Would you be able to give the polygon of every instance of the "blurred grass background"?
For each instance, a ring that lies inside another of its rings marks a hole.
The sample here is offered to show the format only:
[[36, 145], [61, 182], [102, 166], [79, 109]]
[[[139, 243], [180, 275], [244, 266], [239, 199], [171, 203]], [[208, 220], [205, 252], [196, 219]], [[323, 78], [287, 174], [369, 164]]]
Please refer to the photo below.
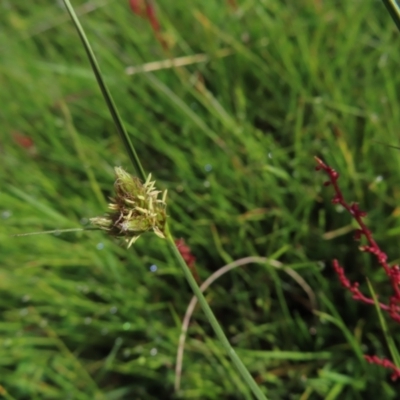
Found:
[[[330, 203], [332, 189], [321, 186], [326, 177], [315, 171], [314, 155], [321, 157], [341, 173], [340, 184], [347, 198], [369, 211], [367, 221], [391, 259], [396, 262], [400, 229], [399, 152], [376, 142], [399, 145], [399, 33], [379, 0], [345, 2], [308, 0], [294, 2], [273, 0], [201, 1], [159, 0], [153, 5], [162, 30], [156, 36], [148, 20], [132, 12], [127, 1], [73, 1], [146, 171], [152, 172], [162, 189], [167, 188], [173, 233], [190, 244], [202, 281], [228, 262], [252, 255], [273, 258], [302, 276], [317, 297], [317, 315], [303, 288], [283, 271], [254, 264], [235, 269], [215, 282], [205, 295], [240, 356], [271, 399], [396, 399], [399, 386], [390, 382], [387, 371], [363, 362], [362, 353], [388, 355], [375, 309], [354, 302], [340, 286], [329, 265], [335, 256], [347, 267], [349, 278], [360, 281], [366, 294], [365, 275], [383, 297], [390, 290], [385, 277], [370, 257], [359, 253], [353, 239], [351, 217]], [[15, 238], [11, 234], [85, 226], [89, 218], [103, 214], [112, 191], [114, 165], [131, 169], [73, 26], [60, 1], [13, 2], [2, 0], [0, 4], [0, 119], [1, 190], [0, 195], [0, 394], [9, 399], [251, 399], [251, 395], [230, 365], [200, 310], [195, 311], [186, 342], [180, 392], [174, 393], [175, 360], [182, 319], [192, 294], [163, 241], [145, 235], [129, 251], [101, 232], [69, 233]], [[186, 65], [168, 69], [163, 60], [184, 58]], [[389, 324], [396, 339], [396, 326]]]

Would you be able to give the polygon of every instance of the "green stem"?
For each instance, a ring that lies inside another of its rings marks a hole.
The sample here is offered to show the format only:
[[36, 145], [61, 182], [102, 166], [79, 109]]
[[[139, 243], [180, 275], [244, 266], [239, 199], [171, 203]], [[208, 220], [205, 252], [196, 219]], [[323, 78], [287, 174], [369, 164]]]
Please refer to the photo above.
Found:
[[118, 133], [122, 141], [132, 163], [137, 173], [144, 182], [147, 176], [145, 173], [138, 156], [126, 130], [113, 99], [104, 80], [96, 58], [88, 40], [76, 14], [69, 0], [63, 0], [69, 14], [76, 28], [86, 52], [94, 74], [105, 101], [112, 117]]
[[[267, 400], [249, 372], [230, 344], [207, 302], [204, 297], [192, 274], [175, 245], [173, 238], [167, 225], [166, 230], [167, 240], [174, 256], [182, 268], [187, 280], [205, 313], [218, 338], [238, 370], [240, 374], [258, 400]], [[69, 0], [63, 0], [66, 7], [77, 30], [86, 52], [99, 86], [113, 119], [119, 134], [128, 153], [132, 163], [142, 181], [146, 181], [146, 175], [134, 147], [131, 142], [111, 95], [102, 76], [101, 71], [89, 42]]]
[[267, 400], [266, 396], [264, 395], [244, 364], [232, 347], [220, 325], [211, 309], [201, 291], [189, 268], [181, 255], [167, 226], [166, 229], [166, 238], [174, 257], [178, 262], [181, 267], [188, 282], [191, 287], [215, 333], [240, 374], [257, 399], [260, 400]]
[[383, 0], [383, 2], [387, 9], [389, 13], [393, 19], [398, 29], [400, 30], [400, 8], [398, 2], [395, 0]]

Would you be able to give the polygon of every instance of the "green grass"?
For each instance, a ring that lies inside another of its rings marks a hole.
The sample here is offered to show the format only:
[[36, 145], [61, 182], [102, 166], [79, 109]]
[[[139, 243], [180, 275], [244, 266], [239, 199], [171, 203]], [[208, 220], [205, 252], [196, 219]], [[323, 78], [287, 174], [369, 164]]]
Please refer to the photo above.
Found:
[[[341, 172], [340, 183], [347, 198], [359, 202], [376, 237], [394, 261], [398, 258], [400, 153], [375, 142], [399, 145], [399, 34], [381, 2], [320, 2], [239, 1], [236, 12], [225, 2], [158, 0], [157, 11], [169, 50], [163, 50], [146, 20], [132, 14], [126, 2], [97, 1], [87, 10], [74, 1], [110, 89], [146, 171], [151, 171], [162, 189], [168, 188], [172, 231], [191, 245], [202, 281], [228, 262], [252, 255], [271, 257], [301, 275], [316, 294], [318, 313], [313, 315], [307, 294], [292, 277], [280, 270], [258, 263], [238, 268], [221, 277], [206, 292], [206, 297], [238, 353], [270, 399], [395, 399], [399, 386], [390, 382], [386, 371], [362, 362], [362, 353], [390, 356], [375, 308], [353, 302], [339, 285], [329, 263], [336, 256], [347, 268], [350, 278], [361, 281], [364, 293], [369, 293], [364, 276], [368, 276], [377, 294], [389, 293], [386, 277], [370, 257], [360, 254], [350, 232], [325, 241], [322, 234], [351, 226], [350, 216], [330, 205], [331, 189], [322, 187], [323, 175], [314, 171], [316, 154]], [[1, 184], [0, 199], [0, 383], [14, 399], [221, 399], [252, 398], [249, 389], [242, 384], [199, 308], [195, 313], [186, 340], [180, 393], [174, 394], [174, 367], [182, 319], [192, 294], [163, 240], [144, 235], [129, 251], [99, 231], [15, 238], [9, 235], [25, 232], [78, 227], [106, 210], [107, 199], [112, 193], [114, 165], [131, 168], [73, 26], [63, 8], [45, 1], [31, 3], [2, 2], [0, 17], [0, 121]], [[210, 61], [127, 76], [124, 69], [174, 57], [190, 56], [207, 53]], [[35, 145], [30, 150], [18, 146], [16, 133], [31, 137]], [[394, 333], [397, 327], [388, 320], [388, 328]]]

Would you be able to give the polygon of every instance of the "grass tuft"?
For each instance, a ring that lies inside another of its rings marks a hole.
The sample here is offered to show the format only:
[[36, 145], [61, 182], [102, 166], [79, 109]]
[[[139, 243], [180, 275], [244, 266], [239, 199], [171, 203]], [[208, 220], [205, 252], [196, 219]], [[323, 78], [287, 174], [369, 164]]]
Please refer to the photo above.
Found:
[[[330, 204], [330, 194], [322, 187], [320, 174], [314, 173], [314, 154], [341, 172], [342, 192], [369, 210], [367, 222], [393, 262], [398, 262], [400, 158], [397, 151], [376, 142], [399, 146], [399, 74], [398, 31], [380, 2], [257, 1], [215, 2], [158, 0], [154, 5], [160, 28], [158, 38], [147, 18], [134, 14], [126, 2], [96, 0], [76, 7], [129, 136], [143, 162], [143, 170], [153, 172], [160, 190], [168, 190], [168, 209], [176, 236], [184, 238], [196, 259], [197, 271], [202, 282], [228, 262], [251, 256], [273, 258], [300, 275], [316, 295], [318, 314], [300, 285], [283, 271], [264, 266], [237, 268], [220, 277], [204, 294], [239, 356], [271, 399], [397, 399], [398, 387], [383, 369], [360, 362], [361, 354], [387, 354], [385, 338], [373, 307], [363, 307], [344, 294], [329, 263], [334, 257], [343, 261], [352, 282], [368, 275], [376, 293], [385, 293], [386, 278], [354, 245], [348, 216]], [[113, 120], [100, 95], [75, 30], [59, 3], [40, 0], [34, 2], [3, 2], [0, 6], [1, 108], [0, 275], [0, 394], [16, 399], [156, 399], [181, 398], [190, 399], [251, 398], [200, 311], [195, 313], [189, 325], [179, 394], [174, 391], [175, 361], [183, 317], [192, 295], [165, 242], [152, 236], [136, 243], [129, 252], [102, 232], [75, 232], [37, 236], [11, 237], [18, 233], [86, 227], [89, 219], [102, 214], [114, 181], [114, 165], [128, 168], [130, 160], [116, 136]], [[366, 282], [360, 289], [368, 293]]]

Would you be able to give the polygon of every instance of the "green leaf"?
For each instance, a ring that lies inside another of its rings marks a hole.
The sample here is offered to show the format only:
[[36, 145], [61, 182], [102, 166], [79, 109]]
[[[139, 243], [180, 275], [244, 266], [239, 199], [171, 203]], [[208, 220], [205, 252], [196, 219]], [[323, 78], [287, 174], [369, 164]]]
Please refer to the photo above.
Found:
[[373, 298], [378, 315], [380, 324], [386, 340], [393, 361], [397, 367], [400, 367], [400, 356], [394, 341], [390, 333], [378, 301], [376, 294], [370, 281], [367, 279], [369, 289], [372, 297]]

